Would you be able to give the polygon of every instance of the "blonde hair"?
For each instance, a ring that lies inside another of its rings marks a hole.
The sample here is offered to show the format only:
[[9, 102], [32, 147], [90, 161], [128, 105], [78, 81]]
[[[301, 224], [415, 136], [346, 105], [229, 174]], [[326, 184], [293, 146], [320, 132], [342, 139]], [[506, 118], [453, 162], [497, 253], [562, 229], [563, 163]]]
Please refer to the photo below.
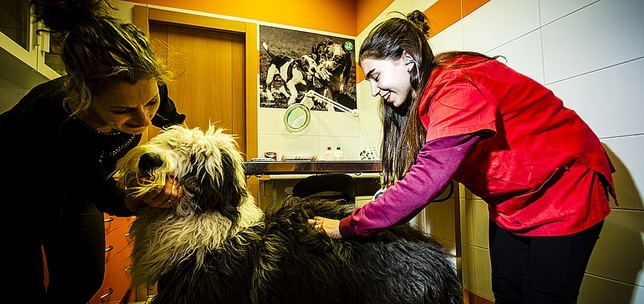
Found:
[[159, 84], [165, 83], [172, 75], [163, 62], [154, 54], [148, 36], [134, 25], [113, 17], [108, 14], [113, 7], [105, 0], [32, 0], [38, 20], [42, 20], [49, 30], [62, 36], [61, 47], [61, 57], [67, 74], [65, 84], [66, 96], [62, 104], [70, 114], [77, 114], [87, 111], [90, 107], [94, 96], [120, 82], [135, 83], [141, 80], [156, 79]]

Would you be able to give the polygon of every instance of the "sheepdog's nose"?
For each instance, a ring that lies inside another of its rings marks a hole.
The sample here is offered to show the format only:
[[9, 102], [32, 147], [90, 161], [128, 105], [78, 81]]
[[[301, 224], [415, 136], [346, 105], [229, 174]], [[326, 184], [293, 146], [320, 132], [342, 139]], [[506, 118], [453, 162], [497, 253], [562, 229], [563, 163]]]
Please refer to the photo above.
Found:
[[141, 156], [139, 160], [139, 169], [140, 173], [147, 175], [151, 175], [153, 170], [162, 166], [163, 165], [163, 161], [161, 157], [157, 154], [153, 153], [146, 153], [142, 155]]

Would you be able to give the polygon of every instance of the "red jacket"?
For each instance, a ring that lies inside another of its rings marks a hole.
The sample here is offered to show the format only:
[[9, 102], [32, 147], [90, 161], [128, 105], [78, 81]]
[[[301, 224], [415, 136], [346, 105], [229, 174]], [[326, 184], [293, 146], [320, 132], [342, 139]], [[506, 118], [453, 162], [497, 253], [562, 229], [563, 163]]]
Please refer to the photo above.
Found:
[[491, 220], [502, 227], [521, 235], [563, 235], [578, 232], [603, 220], [610, 210], [604, 187], [609, 186], [609, 190], [614, 197], [612, 174], [614, 169], [600, 141], [587, 124], [573, 111], [564, 107], [563, 102], [544, 86], [497, 61], [465, 56], [454, 58], [454, 64], [474, 64], [458, 68], [434, 69], [421, 101], [419, 112], [421, 120], [428, 131], [427, 141], [437, 138], [488, 129], [494, 131], [495, 135], [476, 144], [454, 176], [455, 180], [464, 184], [468, 189], [488, 203]]
[[427, 131], [427, 143], [419, 152], [415, 163], [406, 175], [375, 200], [353, 211], [351, 215], [340, 221], [340, 232], [343, 237], [365, 236], [409, 220], [434, 199], [451, 178], [457, 181], [488, 203], [490, 219], [508, 231], [525, 236], [551, 236], [572, 234], [593, 226], [604, 219], [610, 211], [607, 191], [614, 197], [612, 174], [614, 169], [598, 138], [575, 112], [564, 107], [562, 101], [542, 85], [495, 60], [463, 56], [453, 59], [451, 68], [435, 68], [421, 98], [419, 116]]

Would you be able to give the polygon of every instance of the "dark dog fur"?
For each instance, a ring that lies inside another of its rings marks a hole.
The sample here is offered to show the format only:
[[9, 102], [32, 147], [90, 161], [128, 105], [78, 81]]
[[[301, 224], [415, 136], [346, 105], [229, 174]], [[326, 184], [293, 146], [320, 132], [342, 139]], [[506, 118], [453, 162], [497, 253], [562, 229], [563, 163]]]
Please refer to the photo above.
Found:
[[339, 219], [349, 214], [354, 206], [343, 200], [325, 200], [317, 197], [299, 198], [289, 196], [282, 205], [264, 213], [257, 207], [246, 188], [241, 158], [232, 137], [212, 128], [207, 132], [174, 127], [130, 151], [117, 165], [119, 181], [135, 195], [141, 194], [154, 187], [154, 182], [170, 174], [178, 178], [186, 191], [178, 206], [169, 209], [143, 208], [130, 229], [134, 241], [132, 273], [134, 285], [151, 285], [158, 281], [158, 292], [152, 303], [394, 303], [462, 303], [462, 289], [448, 252], [430, 237], [406, 224], [387, 230], [372, 238], [357, 240], [336, 240], [319, 231], [315, 231], [306, 221], [316, 215]]
[[314, 214], [336, 218], [347, 214], [352, 207], [341, 201], [322, 201], [317, 197], [303, 198], [289, 197], [280, 209], [267, 214], [264, 224], [252, 227], [236, 235], [223, 243], [221, 247], [208, 253], [203, 269], [195, 271], [196, 260], [192, 257], [173, 267], [162, 277], [162, 285], [153, 303], [204, 303], [208, 301], [216, 303], [431, 303], [462, 303], [460, 286], [447, 254], [439, 244], [408, 225], [403, 225], [385, 232], [372, 239], [359, 241], [333, 240], [311, 229], [307, 222]]

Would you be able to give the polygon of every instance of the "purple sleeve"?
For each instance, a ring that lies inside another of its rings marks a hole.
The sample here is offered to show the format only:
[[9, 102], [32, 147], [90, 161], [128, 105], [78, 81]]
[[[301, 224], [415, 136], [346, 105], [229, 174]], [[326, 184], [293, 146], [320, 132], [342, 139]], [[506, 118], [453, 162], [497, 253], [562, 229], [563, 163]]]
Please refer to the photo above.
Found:
[[340, 221], [340, 234], [346, 239], [358, 236], [369, 236], [383, 230], [408, 221], [438, 196], [447, 185], [473, 146], [478, 140], [480, 136], [475, 133], [441, 138], [427, 142], [419, 152], [415, 163], [404, 177], [386, 190], [378, 198], [363, 206], [354, 210], [351, 215]]

